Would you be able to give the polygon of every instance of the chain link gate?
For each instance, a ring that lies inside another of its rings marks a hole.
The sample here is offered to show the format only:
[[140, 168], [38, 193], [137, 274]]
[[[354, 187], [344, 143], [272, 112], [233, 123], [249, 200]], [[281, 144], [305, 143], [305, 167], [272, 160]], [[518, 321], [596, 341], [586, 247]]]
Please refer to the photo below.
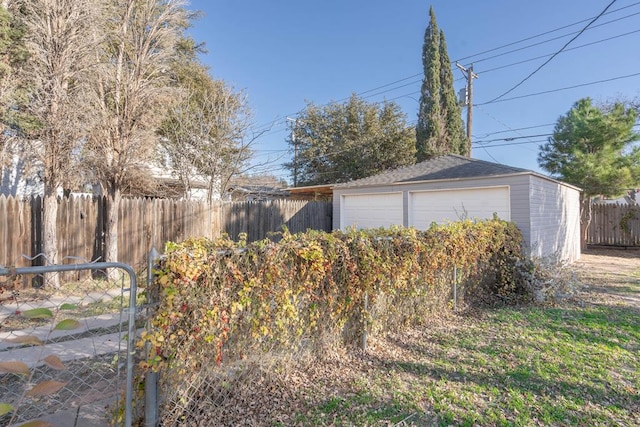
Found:
[[[0, 267], [0, 425], [17, 425], [34, 420], [42, 420], [53, 424], [106, 426], [116, 424], [130, 427], [133, 419], [134, 383], [134, 361], [137, 320], [137, 287], [136, 274], [130, 265], [114, 262], [85, 263], [13, 268]], [[105, 272], [125, 272], [116, 280], [109, 280]]]

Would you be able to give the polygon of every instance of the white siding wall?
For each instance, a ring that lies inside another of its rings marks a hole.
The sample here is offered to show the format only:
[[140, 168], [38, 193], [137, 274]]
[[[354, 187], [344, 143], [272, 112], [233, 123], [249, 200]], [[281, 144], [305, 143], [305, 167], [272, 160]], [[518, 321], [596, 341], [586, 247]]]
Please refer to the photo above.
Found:
[[393, 225], [403, 225], [403, 196], [402, 192], [396, 192], [392, 193], [351, 194], [341, 196], [341, 219], [340, 228], [343, 229], [347, 227], [366, 228], [370, 228], [389, 227]]
[[510, 201], [511, 221], [515, 222], [521, 230], [526, 242], [529, 242], [530, 231], [529, 212], [529, 174], [502, 177], [456, 180], [446, 180], [373, 187], [349, 188], [334, 188], [333, 195], [334, 212], [333, 219], [333, 229], [339, 229], [341, 222], [340, 216], [342, 195], [349, 194], [384, 193], [403, 191], [403, 225], [407, 227], [409, 223], [408, 214], [409, 193], [417, 191], [486, 187], [501, 186], [510, 186]]
[[[341, 229], [344, 222], [342, 217], [344, 208], [342, 205], [344, 198], [343, 196], [350, 195], [369, 195], [389, 193], [397, 193], [402, 192], [403, 188], [400, 186], [383, 186], [379, 187], [369, 187], [345, 189], [333, 189], [333, 229]], [[401, 225], [406, 225], [406, 204], [406, 192], [403, 192], [402, 196], [403, 202], [403, 221]]]
[[531, 236], [530, 209], [529, 190], [529, 181], [530, 175], [517, 175], [519, 176], [509, 177], [512, 182], [510, 185], [511, 194], [511, 219], [518, 227], [522, 233], [525, 247], [529, 247]]
[[403, 225], [408, 227], [408, 208], [409, 193], [413, 191], [483, 187], [507, 185], [510, 189], [510, 199], [511, 219], [522, 232], [526, 248], [534, 256], [551, 256], [558, 255], [561, 259], [571, 262], [580, 258], [579, 193], [577, 189], [531, 174], [520, 174], [505, 177], [433, 181], [428, 182], [356, 188], [335, 188], [333, 200], [334, 206], [333, 224], [335, 229], [340, 228], [340, 203], [342, 195], [349, 194], [379, 193], [403, 191]]
[[552, 256], [564, 261], [572, 262], [580, 258], [580, 215], [579, 190], [535, 176], [531, 176], [530, 194], [531, 208], [531, 228], [530, 245], [531, 255], [545, 257]]
[[8, 196], [27, 197], [41, 195], [44, 193], [44, 186], [40, 177], [42, 168], [38, 161], [26, 160], [20, 154], [14, 154], [9, 164], [0, 168], [0, 194]]
[[511, 217], [510, 210], [510, 191], [508, 186], [499, 186], [495, 187], [488, 187], [474, 188], [419, 191], [409, 192], [409, 225], [421, 229], [428, 229], [433, 222], [439, 223], [455, 221], [462, 219], [491, 219], [495, 213], [501, 219], [510, 221]]

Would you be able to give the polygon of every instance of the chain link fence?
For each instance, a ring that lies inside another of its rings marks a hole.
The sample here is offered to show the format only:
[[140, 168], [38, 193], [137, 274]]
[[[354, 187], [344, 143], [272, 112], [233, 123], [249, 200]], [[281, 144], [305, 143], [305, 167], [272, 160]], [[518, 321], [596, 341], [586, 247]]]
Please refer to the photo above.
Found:
[[36, 420], [54, 425], [93, 426], [122, 425], [131, 426], [133, 417], [133, 351], [137, 327], [144, 325], [137, 315], [137, 285], [135, 272], [126, 264], [101, 262], [83, 263], [75, 259], [65, 259], [61, 265], [9, 268], [0, 266], [0, 425], [19, 425]]
[[[360, 351], [372, 353], [375, 349], [368, 348], [370, 339], [375, 341], [376, 335], [401, 329], [409, 321], [422, 313], [425, 317], [463, 305], [467, 290], [466, 281], [457, 279], [470, 277], [466, 272], [453, 269], [436, 273], [423, 293], [366, 295], [354, 305], [353, 315], [334, 324], [324, 317], [320, 333], [299, 333], [295, 328], [304, 328], [308, 324], [255, 324], [259, 319], [248, 319], [252, 315], [223, 308], [233, 306], [224, 290], [213, 284], [198, 289], [186, 299], [182, 299], [169, 330], [162, 333], [173, 338], [171, 355], [157, 354], [165, 363], [157, 376], [147, 377], [147, 393], [152, 389], [153, 399], [147, 399], [145, 426], [175, 426], [298, 425], [296, 414], [301, 414], [331, 394], [331, 387], [340, 387], [340, 374], [332, 369], [332, 358], [347, 342]], [[194, 338], [193, 330], [208, 328], [205, 317], [211, 318], [212, 310], [218, 310], [214, 317], [229, 316], [228, 329], [219, 330], [217, 335], [224, 335], [224, 344], [216, 343], [217, 336]], [[235, 265], [240, 272], [256, 267], [243, 250], [226, 253], [220, 262]], [[313, 310], [313, 303], [300, 297], [291, 309], [298, 313], [298, 319], [307, 319], [307, 310]], [[274, 333], [255, 337], [255, 327], [268, 329]], [[288, 284], [283, 282], [280, 292], [286, 292]], [[147, 292], [155, 293], [156, 282]], [[217, 271], [215, 263], [211, 268]], [[279, 304], [274, 297], [273, 304]]]

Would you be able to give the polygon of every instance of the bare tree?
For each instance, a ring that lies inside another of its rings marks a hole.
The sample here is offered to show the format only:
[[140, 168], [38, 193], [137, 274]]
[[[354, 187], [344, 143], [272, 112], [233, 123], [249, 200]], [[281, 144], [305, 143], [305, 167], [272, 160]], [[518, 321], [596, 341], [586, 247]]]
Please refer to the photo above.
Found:
[[122, 190], [149, 175], [145, 173], [154, 158], [157, 139], [155, 132], [172, 100], [175, 90], [171, 86], [167, 71], [176, 53], [176, 47], [190, 19], [181, 0], [106, 0], [104, 24], [98, 28], [104, 32], [106, 39], [97, 55], [101, 64], [93, 82], [92, 96], [95, 121], [86, 145], [85, 157], [90, 168], [100, 183], [107, 197], [105, 256], [107, 261], [118, 261], [118, 211], [122, 195]]
[[[88, 62], [93, 47], [90, 36], [91, 27], [94, 23], [97, 2], [93, 0], [25, 0], [20, 3], [19, 7], [26, 30], [25, 45], [30, 55], [19, 73], [21, 83], [26, 90], [28, 98], [22, 106], [31, 119], [29, 126], [22, 126], [21, 133], [29, 143], [30, 149], [35, 155], [42, 170], [44, 193], [43, 248], [47, 263], [58, 262], [56, 221], [57, 211], [57, 192], [67, 180], [70, 172], [72, 154], [80, 139], [84, 111], [82, 97]], [[49, 284], [57, 286], [57, 278], [53, 276]]]
[[215, 195], [223, 192], [231, 177], [238, 174], [251, 155], [246, 135], [250, 122], [250, 112], [243, 94], [235, 92], [223, 82], [210, 77], [206, 68], [198, 64], [191, 64], [188, 70], [183, 70], [181, 81], [181, 94], [178, 102], [170, 111], [169, 115], [160, 128], [161, 141], [167, 155], [171, 168], [177, 175], [185, 190], [185, 197], [188, 197], [194, 180], [204, 181], [207, 185], [207, 199], [210, 203]]

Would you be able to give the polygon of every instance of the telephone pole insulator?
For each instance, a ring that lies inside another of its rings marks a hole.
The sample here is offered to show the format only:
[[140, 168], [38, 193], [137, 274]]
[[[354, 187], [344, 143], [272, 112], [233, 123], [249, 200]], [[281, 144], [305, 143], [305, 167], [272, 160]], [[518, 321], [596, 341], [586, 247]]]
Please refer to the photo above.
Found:
[[462, 71], [467, 81], [466, 96], [466, 100], [465, 104], [467, 108], [467, 113], [466, 134], [470, 144], [471, 142], [472, 122], [473, 100], [473, 79], [479, 76], [473, 72], [473, 64], [467, 68], [463, 66], [456, 62], [456, 66]]

